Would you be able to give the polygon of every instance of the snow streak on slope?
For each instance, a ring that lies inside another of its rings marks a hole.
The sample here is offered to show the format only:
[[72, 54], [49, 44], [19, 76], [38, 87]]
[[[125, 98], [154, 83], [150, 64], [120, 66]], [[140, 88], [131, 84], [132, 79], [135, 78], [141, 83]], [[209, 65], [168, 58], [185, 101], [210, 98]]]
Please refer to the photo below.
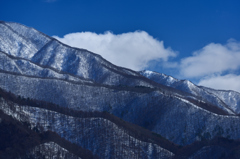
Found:
[[24, 58], [30, 60], [34, 63], [56, 69], [60, 72], [64, 72], [88, 79], [90, 79], [98, 83], [113, 85], [139, 85], [152, 86], [147, 79], [143, 78], [137, 73], [131, 70], [115, 66], [98, 55], [83, 49], [79, 49], [73, 48], [61, 43], [55, 39], [41, 33], [32, 28], [27, 27], [16, 23], [12, 23], [0, 22], [0, 51], [4, 52], [12, 56]]
[[216, 96], [227, 104], [232, 110], [238, 114], [240, 114], [240, 93], [233, 91], [219, 90], [215, 90], [210, 88], [204, 87], [200, 87], [203, 89], [210, 93], [211, 93]]
[[[227, 137], [229, 135], [231, 138], [236, 139], [240, 138], [238, 128], [235, 130], [239, 121], [239, 117], [218, 115], [205, 110], [190, 102], [177, 96], [170, 94], [165, 94], [158, 91], [153, 91], [143, 92], [135, 90], [118, 90], [111, 88], [78, 84], [74, 84], [64, 81], [49, 79], [39, 79], [0, 73], [0, 87], [12, 92], [13, 93], [28, 98], [46, 101], [77, 110], [92, 111], [108, 111], [115, 115], [124, 119], [125, 120], [144, 127], [155, 132], [172, 141], [179, 144], [189, 144], [200, 139], [202, 135], [210, 134], [209, 139], [213, 138], [218, 135], [217, 129], [219, 124], [223, 129], [221, 136]], [[75, 95], [80, 94], [80, 98]], [[182, 132], [186, 132], [184, 136]]]
[[68, 75], [70, 74], [66, 74], [58, 72], [57, 71], [47, 67], [43, 68], [44, 67], [35, 64], [30, 61], [24, 59], [11, 57], [8, 55], [2, 52], [0, 52], [0, 71], [5, 71], [19, 74], [24, 75], [37, 77], [42, 78], [54, 78], [72, 81], [79, 82], [84, 83], [82, 82], [89, 83], [93, 83], [92, 81], [86, 80], [79, 77]]
[[67, 150], [63, 148], [57, 144], [53, 142], [48, 142], [37, 146], [33, 148], [33, 150], [27, 154], [28, 157], [33, 158], [38, 158], [42, 157], [52, 159], [50, 158], [57, 159], [63, 158], [68, 159], [81, 159], [81, 158], [76, 156], [73, 154], [72, 154]]
[[32, 28], [29, 28], [22, 25], [19, 25], [15, 23], [10, 23], [0, 22], [0, 41], [1, 41], [0, 45], [1, 51], [5, 52], [11, 55], [22, 57], [28, 59], [32, 58], [36, 52], [40, 49], [47, 43], [51, 40], [44, 35], [43, 34], [39, 34], [39, 32]]
[[[78, 110], [94, 112], [95, 111], [106, 111], [123, 119], [130, 122], [146, 128], [159, 134], [173, 142], [183, 145], [189, 144], [199, 140], [211, 139], [217, 136], [221, 136], [236, 139], [240, 139], [240, 130], [238, 127], [239, 117], [235, 116], [238, 112], [238, 94], [232, 95], [232, 93], [220, 93], [196, 86], [188, 81], [181, 81], [165, 75], [147, 71], [138, 73], [124, 68], [118, 67], [105, 60], [100, 56], [86, 50], [73, 48], [63, 44], [58, 41], [39, 32], [32, 28], [29, 28], [19, 24], [0, 22], [0, 87], [7, 91], [11, 92], [17, 96], [54, 103], [60, 106]], [[113, 156], [118, 158], [119, 154], [130, 155], [130, 158], [138, 155], [150, 158], [152, 154], [162, 155], [157, 152], [163, 152], [161, 148], [149, 142], [143, 142], [129, 135], [115, 124], [103, 118], [78, 118], [43, 109], [23, 107], [15, 106], [16, 110], [12, 110], [3, 104], [1, 106], [5, 112], [13, 116], [22, 121], [26, 121], [31, 122], [32, 128], [43, 126], [43, 130], [52, 130], [68, 140], [89, 149], [95, 153], [105, 157]], [[164, 151], [163, 156], [173, 156]], [[98, 148], [101, 142], [104, 146], [99, 149]], [[102, 132], [97, 137], [98, 131]], [[111, 138], [106, 138], [105, 133]], [[138, 146], [136, 150], [133, 145]]]
[[158, 83], [169, 86], [170, 87], [192, 94], [199, 97], [203, 100], [212, 104], [215, 105], [231, 114], [239, 114], [240, 112], [240, 107], [238, 106], [240, 102], [240, 94], [236, 92], [232, 91], [225, 91], [215, 90], [204, 87], [200, 87], [196, 85], [195, 85], [189, 81], [185, 80], [179, 80], [167, 75], [151, 71], [141, 71], [140, 74]]
[[1, 108], [6, 114], [10, 115], [18, 120], [22, 122], [27, 122], [31, 124], [31, 129], [36, 128], [40, 130], [42, 126], [44, 131], [49, 130], [53, 131], [57, 133], [62, 137], [73, 143], [75, 143], [82, 147], [90, 150], [102, 158], [166, 158], [170, 158], [174, 156], [174, 154], [165, 149], [164, 149], [157, 145], [139, 140], [127, 134], [125, 130], [108, 120], [101, 118], [79, 118], [65, 115], [52, 111], [44, 109], [31, 107], [27, 106], [19, 106], [15, 104], [11, 107], [1, 99]]

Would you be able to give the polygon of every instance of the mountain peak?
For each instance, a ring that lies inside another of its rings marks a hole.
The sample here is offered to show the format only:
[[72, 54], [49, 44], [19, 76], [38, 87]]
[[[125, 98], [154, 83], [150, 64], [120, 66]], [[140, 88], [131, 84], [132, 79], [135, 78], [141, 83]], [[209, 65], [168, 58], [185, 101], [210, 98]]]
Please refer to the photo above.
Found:
[[[99, 55], [90, 52], [86, 50], [82, 49], [73, 48], [62, 43], [36, 30], [17, 23], [12, 23], [4, 22], [0, 24], [0, 31], [1, 35], [0, 44], [0, 51], [16, 57], [25, 58], [23, 59], [29, 60], [36, 64], [46, 67], [49, 67], [55, 69], [60, 72], [64, 72], [70, 74], [95, 81], [97, 83], [107, 84], [112, 85], [127, 85], [127, 83], [120, 79], [127, 77], [132, 78], [139, 77], [139, 74], [131, 70], [124, 68], [119, 67], [112, 64], [104, 59]], [[144, 81], [139, 82], [147, 86], [151, 85], [144, 82], [148, 79], [143, 79]]]

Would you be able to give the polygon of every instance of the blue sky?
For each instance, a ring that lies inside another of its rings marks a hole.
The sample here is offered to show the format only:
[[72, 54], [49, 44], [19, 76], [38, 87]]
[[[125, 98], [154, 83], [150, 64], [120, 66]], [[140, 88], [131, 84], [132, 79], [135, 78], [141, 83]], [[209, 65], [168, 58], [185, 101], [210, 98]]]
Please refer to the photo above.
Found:
[[105, 58], [118, 65], [131, 68], [136, 70], [149, 69], [170, 75], [182, 79], [189, 79], [195, 83], [219, 89], [232, 89], [240, 91], [239, 77], [240, 57], [240, 1], [236, 0], [169, 0], [147, 1], [115, 0], [117, 1], [103, 0], [0, 0], [0, 20], [18, 22], [35, 28], [72, 46], [79, 47], [83, 47], [89, 50], [100, 54]]

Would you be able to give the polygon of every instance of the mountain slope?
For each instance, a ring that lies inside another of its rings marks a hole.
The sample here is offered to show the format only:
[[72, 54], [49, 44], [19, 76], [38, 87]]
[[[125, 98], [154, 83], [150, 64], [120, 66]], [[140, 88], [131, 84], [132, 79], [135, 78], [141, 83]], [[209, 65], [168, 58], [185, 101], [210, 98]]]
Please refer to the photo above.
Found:
[[73, 158], [80, 159], [78, 158], [88, 159], [99, 158], [96, 156], [92, 155], [92, 153], [88, 150], [75, 145], [65, 140], [55, 133], [49, 131], [47, 132], [40, 133], [30, 129], [29, 124], [25, 122], [21, 122], [7, 115], [0, 111], [0, 137], [1, 135], [0, 142], [1, 142], [0, 149], [0, 158], [8, 159], [19, 158], [51, 158], [55, 157], [62, 158]]
[[23, 25], [15, 23], [0, 22], [0, 51], [4, 52], [8, 54], [16, 57], [20, 57], [31, 61], [37, 64], [55, 69], [59, 71], [75, 75], [86, 79], [90, 79], [98, 83], [113, 85], [140, 85], [151, 86], [151, 82], [147, 79], [142, 77], [136, 72], [124, 68], [118, 67], [112, 64], [104, 59], [100, 56], [83, 49], [79, 49], [73, 48], [61, 43], [55, 39], [52, 38], [32, 28], [27, 27]]
[[[67, 140], [91, 151], [102, 158], [114, 158], [122, 156], [126, 158], [159, 158], [163, 157], [170, 158], [176, 154], [175, 146], [164, 147], [163, 140], [159, 140], [148, 134], [155, 133], [176, 144], [183, 145], [191, 144], [197, 141], [211, 140], [218, 136], [236, 140], [240, 139], [240, 130], [238, 126], [240, 121], [237, 110], [237, 104], [233, 108], [230, 99], [234, 99], [236, 104], [238, 98], [227, 93], [219, 95], [216, 91], [194, 85], [188, 81], [181, 81], [163, 75], [149, 76], [144, 72], [137, 72], [116, 66], [105, 60], [100, 56], [83, 49], [72, 48], [34, 29], [15, 23], [0, 22], [0, 86], [3, 96], [7, 93], [14, 95], [13, 99], [0, 98], [0, 109], [6, 114], [20, 121], [29, 123], [31, 128], [41, 132], [51, 130]], [[148, 130], [140, 128], [132, 131], [130, 122]], [[49, 103], [47, 108], [44, 102]], [[81, 111], [80, 116], [75, 115]], [[122, 119], [127, 122], [119, 121]], [[229, 100], [225, 100], [229, 96]], [[145, 134], [141, 132], [149, 132]]]
[[169, 76], [159, 73], [151, 71], [140, 71], [139, 73], [144, 76], [158, 83], [189, 93], [199, 97], [203, 100], [217, 106], [222, 109], [230, 113], [231, 114], [239, 114], [240, 112], [240, 105], [239, 107], [240, 101], [240, 95], [238, 92], [232, 91], [216, 90], [205, 87], [200, 87], [196, 85], [195, 85], [189, 81], [185, 80], [179, 80]]
[[0, 52], [0, 70], [14, 73], [24, 75], [33, 76], [41, 78], [54, 78], [72, 81], [79, 82], [84, 83], [82, 82], [89, 83], [93, 83], [92, 81], [84, 79], [80, 77], [74, 76], [67, 74], [62, 73], [50, 68], [41, 66], [33, 63], [30, 61], [22, 58], [14, 57], [2, 52]]
[[[18, 158], [41, 158], [45, 157], [70, 158], [97, 158], [97, 156], [93, 156], [88, 150], [77, 147], [77, 145], [68, 145], [71, 144], [56, 136], [60, 135], [64, 138], [72, 142], [87, 148], [91, 150], [95, 153], [100, 154], [101, 158], [111, 158], [107, 153], [118, 158], [171, 158], [173, 157], [172, 153], [161, 148], [156, 152], [156, 145], [162, 146], [166, 149], [173, 151], [175, 153], [174, 158], [202, 158], [218, 156], [217, 158], [224, 156], [232, 159], [239, 158], [238, 150], [240, 146], [240, 142], [221, 138], [216, 138], [209, 141], [205, 140], [201, 142], [196, 142], [190, 145], [183, 147], [179, 147], [152, 133], [137, 126], [135, 126], [111, 115], [106, 113], [97, 112], [93, 113], [72, 111], [52, 104], [41, 101], [37, 101], [16, 97], [12, 94], [0, 90], [1, 101], [0, 105], [4, 107], [3, 110], [6, 114], [0, 111], [0, 131], [2, 138], [9, 143], [13, 137], [18, 135], [17, 140], [25, 140], [24, 144], [29, 146], [30, 142], [19, 135], [19, 134], [29, 132], [33, 133], [30, 141], [37, 146], [31, 146], [30, 150], [26, 150], [21, 148], [23, 151], [16, 150], [18, 142], [14, 141], [15, 144], [14, 149], [10, 146], [7, 150], [1, 151], [3, 146], [5, 148], [5, 143], [1, 141], [0, 152], [0, 157], [5, 158], [16, 158], [12, 156], [18, 155]], [[99, 119], [103, 119], [109, 123], [105, 126], [101, 125]], [[56, 131], [58, 134], [48, 131], [43, 132], [50, 129]], [[115, 123], [114, 130], [113, 132], [111, 127], [112, 123]], [[113, 144], [112, 148], [104, 145]], [[124, 143], [121, 147], [117, 144], [122, 142]], [[140, 146], [145, 144], [144, 148], [139, 149]], [[6, 138], [2, 132], [6, 132], [7, 136]], [[129, 137], [124, 137], [126, 133], [130, 135]], [[98, 129], [97, 133], [94, 133], [95, 129]], [[12, 117], [5, 115], [9, 113]], [[85, 126], [83, 130], [80, 125]], [[18, 128], [18, 131], [12, 130]], [[33, 121], [38, 118], [37, 122]], [[76, 131], [77, 136], [73, 133]], [[147, 146], [148, 142], [152, 143]], [[60, 123], [58, 120], [60, 115]], [[82, 122], [78, 122], [79, 118]], [[97, 121], [97, 125], [93, 123]], [[129, 150], [135, 150], [130, 152], [129, 154]]]
[[207, 92], [208, 92], [216, 96], [220, 99], [226, 104], [235, 112], [237, 113], [235, 114], [240, 114], [240, 93], [236, 92], [237, 91], [225, 90], [215, 90], [210, 88], [204, 87], [200, 87], [203, 89]]
[[[41, 100], [57, 104], [63, 107], [67, 107], [75, 110], [92, 111], [107, 111], [130, 122], [147, 128], [157, 133], [178, 144], [188, 144], [198, 140], [206, 133], [212, 138], [219, 133], [214, 128], [218, 129], [218, 125], [222, 125], [223, 133], [220, 135], [225, 137], [230, 136], [230, 138], [236, 139], [240, 138], [239, 130], [237, 124], [239, 121], [239, 117], [215, 114], [200, 107], [197, 104], [209, 106], [204, 103], [197, 103], [195, 104], [179, 96], [172, 94], [165, 94], [158, 90], [147, 88], [125, 88], [111, 87], [71, 83], [70, 82], [54, 79], [42, 79], [4, 73], [0, 73], [0, 87], [5, 89], [6, 91], [10, 91], [18, 96], [23, 96], [26, 98]], [[181, 133], [184, 132], [185, 136]]]
[[[60, 107], [55, 105], [38, 101], [32, 101], [20, 98], [2, 91], [0, 102], [1, 110], [6, 114], [11, 116], [22, 123], [28, 123], [31, 129], [42, 133], [49, 130], [55, 132], [67, 140], [93, 152], [93, 154], [100, 156], [100, 158], [170, 158], [175, 154], [161, 147], [160, 145], [175, 150], [174, 145], [170, 144], [164, 140], [155, 136], [149, 131], [125, 122], [111, 115], [104, 113], [100, 113], [74, 112], [69, 109]], [[19, 103], [23, 103], [25, 105], [17, 104]]]

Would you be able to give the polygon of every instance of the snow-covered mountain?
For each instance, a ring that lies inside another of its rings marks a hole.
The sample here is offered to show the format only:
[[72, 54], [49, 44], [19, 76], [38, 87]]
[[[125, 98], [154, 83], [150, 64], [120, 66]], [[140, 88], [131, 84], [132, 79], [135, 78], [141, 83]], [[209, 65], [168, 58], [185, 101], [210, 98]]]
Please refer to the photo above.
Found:
[[[162, 140], [155, 137], [151, 134], [151, 132], [127, 123], [109, 114], [99, 112], [87, 113], [75, 111], [73, 114], [70, 109], [61, 107], [51, 104], [45, 103], [37, 104], [41, 101], [28, 100], [10, 95], [2, 91], [1, 90], [0, 107], [0, 111], [23, 123], [29, 123], [28, 127], [34, 131], [42, 133], [48, 131], [55, 132], [65, 139], [85, 149], [90, 150], [93, 154], [102, 158], [172, 158], [175, 154], [161, 146], [165, 147], [161, 142]], [[41, 150], [46, 146], [50, 147], [49, 143], [36, 146], [29, 154], [33, 155], [35, 151], [40, 150], [41, 153], [48, 153]], [[64, 155], [69, 152], [65, 149], [60, 147], [54, 143], [51, 143], [51, 149], [55, 147], [59, 148]], [[49, 150], [52, 155], [57, 155], [56, 150], [52, 152]], [[13, 99], [12, 101], [8, 99]]]
[[[112, 64], [104, 59], [100, 56], [83, 49], [79, 49], [73, 48], [61, 43], [55, 39], [44, 34], [32, 28], [27, 27], [16, 23], [12, 23], [0, 22], [0, 51], [18, 58], [23, 58], [43, 67], [50, 68], [62, 73], [66, 73], [87, 79], [93, 80], [97, 83], [113, 85], [141, 85], [152, 86], [148, 83], [144, 81], [147, 79], [141, 77], [138, 73], [128, 69], [118, 67]], [[136, 83], [132, 83], [133, 80]]]
[[240, 114], [240, 93], [234, 91], [228, 90], [216, 90], [209, 88], [201, 86], [198, 86], [187, 80], [179, 80], [170, 76], [164, 74], [151, 71], [147, 70], [143, 71], [138, 72], [144, 76], [158, 83], [177, 89], [194, 95], [197, 96], [210, 103], [217, 106], [222, 109], [227, 111], [232, 114]]
[[[101, 158], [171, 158], [177, 154], [177, 146], [170, 148], [160, 142], [155, 142], [151, 135], [146, 140], [138, 136], [141, 132], [129, 131], [129, 125], [121, 122], [128, 122], [143, 127], [148, 131], [179, 145], [186, 145], [193, 144], [197, 141], [211, 140], [218, 136], [234, 140], [240, 139], [239, 116], [239, 93], [231, 91], [219, 91], [204, 87], [197, 86], [188, 81], [182, 81], [166, 75], [149, 71], [136, 72], [128, 69], [116, 66], [107, 61], [100, 56], [83, 49], [72, 48], [36, 30], [17, 23], [0, 22], [0, 88], [3, 92], [2, 96], [13, 96], [12, 98], [0, 97], [0, 109], [7, 115], [23, 123], [28, 123], [31, 130], [36, 128], [42, 132], [51, 131], [56, 133], [68, 141], [90, 151]], [[40, 145], [28, 153], [34, 155], [35, 151], [49, 146], [53, 149], [61, 149], [62, 155], [67, 155], [67, 151], [57, 144], [52, 142]], [[97, 111], [101, 113], [107, 112], [116, 117], [117, 122], [105, 116], [88, 115]], [[80, 117], [75, 114], [79, 111], [86, 115]], [[44, 107], [44, 102], [49, 103], [48, 107]], [[145, 131], [142, 127], [138, 129], [138, 131]], [[51, 108], [51, 104], [56, 106]], [[63, 113], [69, 111], [72, 113]]]

